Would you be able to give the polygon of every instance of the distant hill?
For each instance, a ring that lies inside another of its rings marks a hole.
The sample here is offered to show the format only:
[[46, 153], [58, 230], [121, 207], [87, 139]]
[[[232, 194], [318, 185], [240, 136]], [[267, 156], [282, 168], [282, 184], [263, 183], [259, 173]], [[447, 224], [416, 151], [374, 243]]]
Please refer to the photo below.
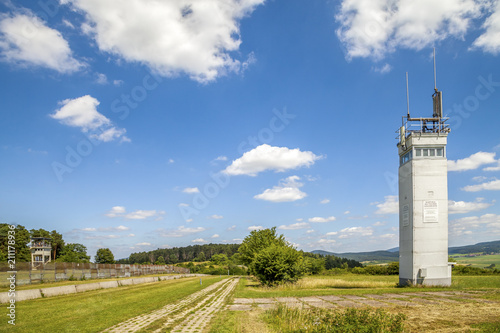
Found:
[[[394, 261], [398, 261], [399, 257], [399, 248], [397, 247], [388, 250], [382, 251], [362, 252], [336, 253], [320, 250], [314, 250], [312, 253], [324, 255], [332, 255], [342, 258], [355, 260], [360, 262], [369, 261], [383, 261], [387, 262]], [[500, 253], [500, 241], [493, 241], [491, 242], [484, 242], [473, 245], [462, 246], [458, 247], [449, 247], [449, 254], [465, 254], [481, 252], [492, 253]]]
[[352, 253], [334, 253], [320, 250], [316, 250], [311, 253], [326, 255], [333, 255], [337, 257], [349, 259], [354, 260], [361, 262], [368, 261], [397, 261], [399, 257], [399, 252], [379, 251], [366, 252]]
[[459, 247], [450, 247], [449, 250], [449, 254], [465, 254], [482, 252], [489, 253], [500, 253], [500, 240], [498, 241], [486, 242], [478, 243], [474, 245], [463, 246]]

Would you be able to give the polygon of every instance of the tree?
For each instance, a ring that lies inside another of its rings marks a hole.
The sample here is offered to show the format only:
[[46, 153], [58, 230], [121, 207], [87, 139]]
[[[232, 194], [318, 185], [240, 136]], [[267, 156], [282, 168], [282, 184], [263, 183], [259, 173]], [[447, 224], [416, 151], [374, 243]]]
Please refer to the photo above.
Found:
[[221, 265], [225, 263], [228, 259], [227, 255], [223, 254], [216, 254], [212, 256], [211, 261], [213, 262], [217, 265]]
[[303, 275], [305, 268], [302, 254], [291, 246], [284, 246], [276, 244], [272, 244], [259, 252], [256, 256], [253, 265], [253, 270], [256, 277], [265, 285], [272, 285], [285, 282], [295, 282]]
[[286, 241], [283, 235], [276, 235], [276, 227], [275, 228], [252, 231], [244, 240], [238, 250], [241, 256], [241, 260], [248, 266], [250, 273], [254, 275], [260, 280], [262, 284], [270, 285], [285, 282], [295, 282], [305, 271], [304, 261], [301, 253]]
[[114, 261], [114, 256], [110, 249], [108, 248], [100, 248], [99, 250], [98, 248], [95, 258], [95, 263], [100, 264], [112, 264], [116, 261]]
[[197, 261], [201, 262], [206, 261], [206, 258], [204, 253], [203, 251], [199, 253], [197, 257]]
[[172, 265], [173, 264], [177, 263], [178, 259], [176, 255], [175, 254], [171, 254], [169, 257], [169, 261]]
[[274, 244], [281, 246], [286, 246], [287, 243], [283, 235], [276, 235], [276, 227], [274, 227], [270, 229], [255, 230], [251, 232], [249, 236], [246, 237], [240, 246], [238, 250], [240, 254], [240, 258], [243, 263], [249, 267], [251, 274], [252, 272], [252, 266], [258, 253], [262, 250]]
[[15, 244], [13, 245], [15, 250], [15, 258], [16, 262], [31, 262], [31, 254], [28, 245], [30, 242], [30, 234], [28, 230], [22, 225], [18, 225], [13, 229], [10, 228], [10, 224], [0, 223], [0, 262], [4, 262], [8, 261], [9, 231], [15, 231]]
[[167, 264], [165, 262], [165, 260], [163, 256], [159, 256], [154, 264], [157, 265], [163, 265]]
[[57, 260], [59, 262], [69, 262], [82, 263], [86, 263], [90, 262], [90, 256], [87, 255], [87, 249], [84, 245], [76, 243], [68, 243], [63, 249], [60, 254]]
[[[61, 254], [62, 256], [62, 252], [65, 248], [65, 243], [62, 237], [62, 234], [58, 233], [56, 230], [52, 230], [50, 234], [53, 257], [54, 262]], [[85, 249], [85, 256], [86, 254], [86, 247]], [[80, 245], [82, 244], [77, 244]]]

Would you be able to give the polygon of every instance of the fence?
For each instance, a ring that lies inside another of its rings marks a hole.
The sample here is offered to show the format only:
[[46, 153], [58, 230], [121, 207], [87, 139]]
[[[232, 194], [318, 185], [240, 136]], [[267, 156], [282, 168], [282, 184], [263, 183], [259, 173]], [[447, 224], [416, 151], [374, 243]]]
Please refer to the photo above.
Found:
[[[128, 277], [155, 274], [167, 274], [171, 273], [184, 274], [190, 274], [190, 269], [168, 265], [141, 265], [119, 264], [70, 263], [57, 263], [51, 262], [33, 268], [30, 262], [27, 263], [16, 263], [16, 284], [19, 285], [60, 281], [65, 280], [74, 280]], [[7, 263], [0, 263], [0, 286], [8, 285], [9, 281], [7, 279], [10, 275], [8, 272], [12, 270]]]

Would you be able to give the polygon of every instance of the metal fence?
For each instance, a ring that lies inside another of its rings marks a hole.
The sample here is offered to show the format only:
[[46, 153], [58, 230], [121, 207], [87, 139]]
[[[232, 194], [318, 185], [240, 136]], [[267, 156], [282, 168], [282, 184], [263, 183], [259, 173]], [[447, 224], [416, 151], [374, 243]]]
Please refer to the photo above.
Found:
[[[41, 266], [34, 267], [29, 263], [16, 263], [16, 285], [22, 285], [27, 284], [52, 282], [66, 280], [81, 280], [107, 278], [117, 278], [138, 276], [142, 275], [175, 273], [180, 274], [190, 274], [190, 269], [168, 265], [141, 265], [119, 264], [70, 263], [57, 263], [51, 262]], [[6, 263], [0, 263], [0, 285], [5, 286], [10, 282], [6, 279], [11, 275], [8, 273], [14, 270]]]

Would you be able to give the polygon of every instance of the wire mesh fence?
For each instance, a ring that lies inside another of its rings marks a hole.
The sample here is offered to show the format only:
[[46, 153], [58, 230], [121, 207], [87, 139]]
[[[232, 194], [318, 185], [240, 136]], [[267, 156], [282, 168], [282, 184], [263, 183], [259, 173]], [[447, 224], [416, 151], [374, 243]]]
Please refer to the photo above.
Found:
[[[143, 275], [176, 273], [179, 274], [189, 274], [190, 270], [186, 268], [169, 265], [141, 265], [119, 264], [70, 263], [58, 263], [51, 262], [33, 267], [30, 262], [22, 263], [16, 262], [16, 284], [21, 285], [39, 283], [44, 283], [68, 280], [83, 280], [107, 278], [116, 278], [131, 277]], [[8, 279], [12, 270], [7, 263], [0, 263], [0, 285], [5, 287], [9, 283]]]

